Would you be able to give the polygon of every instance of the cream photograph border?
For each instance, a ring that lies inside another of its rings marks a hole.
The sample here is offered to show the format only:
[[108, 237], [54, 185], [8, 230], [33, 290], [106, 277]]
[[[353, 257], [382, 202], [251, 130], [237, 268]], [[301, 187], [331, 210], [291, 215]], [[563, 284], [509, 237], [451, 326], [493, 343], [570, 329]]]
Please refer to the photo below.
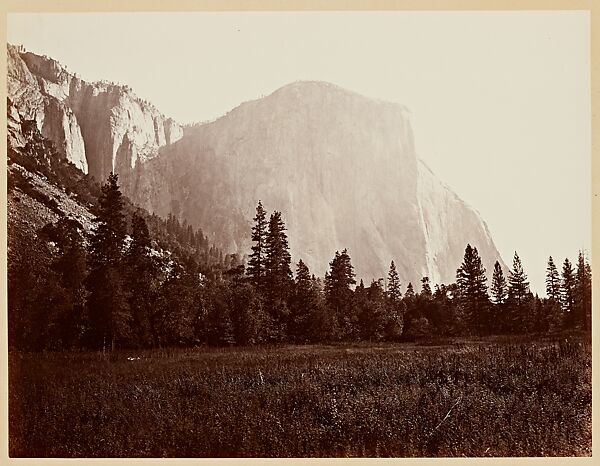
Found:
[[[393, 10], [584, 10], [590, 11], [591, 25], [591, 82], [590, 97], [592, 101], [592, 165], [591, 170], [592, 184], [592, 270], [600, 270], [600, 259], [593, 253], [599, 250], [600, 238], [600, 178], [600, 0], [328, 0], [172, 0], [168, 1], [148, 0], [5, 0], [1, 2], [2, 21], [0, 25], [0, 36], [6, 45], [6, 14], [12, 12], [121, 12], [150, 11], [158, 12], [179, 11], [294, 11]], [[7, 271], [6, 213], [6, 170], [0, 172], [0, 197], [4, 198], [0, 205], [0, 269], [1, 281], [0, 292], [2, 316], [0, 322], [0, 464], [36, 465], [41, 464], [64, 464], [65, 459], [8, 459], [8, 364], [6, 275]], [[263, 459], [68, 459], [69, 464], [159, 464], [167, 461], [171, 464], [189, 464], [193, 462], [228, 464], [277, 462], [284, 461], [328, 464], [349, 461], [355, 464], [373, 463], [390, 464], [399, 462], [422, 462], [455, 463], [464, 459]], [[558, 464], [564, 462], [571, 464], [593, 464], [593, 458], [481, 458], [466, 460], [471, 463], [495, 464], [501, 462]], [[592, 334], [593, 354], [593, 387], [598, 387], [598, 354], [597, 341], [599, 322], [593, 318]], [[2, 105], [6, 105], [6, 46], [0, 64], [0, 89], [3, 95]], [[593, 309], [597, 309], [600, 304], [600, 285], [598, 274], [593, 274]], [[593, 426], [600, 422], [597, 390], [593, 390]], [[6, 113], [5, 108], [0, 114], [2, 130], [6, 129]], [[597, 429], [593, 429], [592, 450], [598, 445]], [[1, 151], [6, 154], [6, 136], [0, 139]]]

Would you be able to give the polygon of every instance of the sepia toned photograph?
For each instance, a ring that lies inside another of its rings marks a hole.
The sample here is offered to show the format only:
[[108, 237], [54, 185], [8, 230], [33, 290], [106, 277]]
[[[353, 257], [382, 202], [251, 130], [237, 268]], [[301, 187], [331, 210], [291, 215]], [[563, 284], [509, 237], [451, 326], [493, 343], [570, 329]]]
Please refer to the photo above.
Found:
[[256, 11], [8, 13], [6, 18], [8, 451], [10, 458], [343, 458], [592, 457], [592, 139], [590, 10], [532, 11]]

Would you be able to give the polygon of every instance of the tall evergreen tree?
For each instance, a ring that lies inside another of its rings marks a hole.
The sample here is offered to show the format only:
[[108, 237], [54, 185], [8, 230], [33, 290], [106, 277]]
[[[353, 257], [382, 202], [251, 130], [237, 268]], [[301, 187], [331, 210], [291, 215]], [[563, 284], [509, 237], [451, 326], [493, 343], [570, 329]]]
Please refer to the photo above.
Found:
[[407, 289], [405, 293], [405, 298], [408, 299], [414, 298], [415, 295], [413, 286], [411, 282], [409, 282], [407, 286]]
[[309, 320], [311, 311], [316, 305], [316, 300], [313, 282], [308, 266], [300, 259], [296, 267], [296, 277], [294, 287], [294, 292], [291, 306], [291, 310], [289, 330], [291, 338], [297, 341], [310, 341], [310, 324]]
[[284, 223], [279, 212], [274, 212], [270, 217], [265, 244], [265, 273], [263, 281], [263, 290], [266, 298], [268, 310], [272, 319], [271, 336], [271, 341], [281, 341], [285, 339], [287, 322], [289, 313], [288, 301], [293, 282], [290, 265], [291, 259]]
[[382, 284], [382, 280], [373, 280], [368, 288], [366, 288], [357, 304], [359, 335], [361, 339], [372, 341], [379, 341], [384, 338], [387, 321], [385, 302], [385, 295]]
[[479, 255], [477, 249], [472, 247], [468, 244], [465, 250], [463, 262], [457, 272], [457, 281], [459, 302], [467, 324], [473, 331], [480, 333], [486, 333], [490, 332], [489, 312], [489, 299], [487, 290], [485, 270], [483, 266]]
[[391, 261], [388, 277], [388, 282], [386, 314], [386, 322], [384, 330], [384, 335], [387, 340], [397, 340], [401, 337], [404, 326], [404, 317], [406, 306], [402, 300], [402, 296], [399, 278], [394, 261]]
[[267, 296], [271, 299], [275, 297], [281, 297], [285, 299], [292, 283], [291, 260], [287, 236], [285, 232], [286, 229], [280, 212], [273, 212], [270, 218], [268, 228], [265, 244], [265, 275], [264, 279]]
[[159, 260], [152, 254], [151, 239], [145, 219], [135, 212], [132, 216], [132, 224], [131, 243], [126, 255], [127, 273], [128, 273], [127, 286], [129, 306], [134, 323], [135, 338], [138, 345], [156, 347], [160, 345], [160, 337], [155, 320], [156, 303], [161, 284], [161, 273]]
[[580, 251], [578, 255], [578, 259], [575, 278], [575, 305], [576, 319], [583, 329], [587, 331], [591, 329], [592, 285], [591, 269], [584, 256], [583, 251]]
[[353, 267], [346, 248], [342, 252], [336, 251], [334, 258], [330, 263], [330, 269], [325, 278], [325, 288], [327, 303], [336, 318], [340, 330], [346, 337], [350, 337], [356, 331], [355, 327], [355, 318], [353, 306], [353, 293], [351, 288], [356, 282]]
[[529, 288], [529, 284], [520, 259], [516, 251], [515, 251], [512, 268], [509, 273], [508, 282], [508, 297], [509, 317], [508, 330], [519, 333], [527, 331], [528, 325], [532, 318], [530, 314], [531, 308], [529, 300], [531, 299]]
[[563, 264], [561, 287], [561, 300], [564, 312], [569, 313], [569, 317], [567, 321], [569, 325], [574, 325], [574, 320], [573, 316], [575, 304], [575, 277], [571, 262], [566, 258]]
[[[55, 300], [52, 315], [54, 322], [48, 326], [53, 329], [47, 336], [48, 344], [55, 348], [59, 347], [68, 348], [82, 344], [82, 338], [89, 326], [84, 313], [86, 297], [85, 280], [87, 272], [85, 250], [82, 237], [83, 227], [79, 222], [71, 218], [64, 217], [54, 224], [47, 224], [40, 232], [41, 237], [47, 238], [55, 244], [58, 249], [58, 256], [52, 263], [52, 268], [58, 275], [60, 286], [54, 290], [62, 290], [62, 300]], [[50, 273], [48, 277], [50, 285], [52, 276]]]
[[508, 294], [510, 298], [519, 302], [523, 301], [526, 298], [529, 291], [529, 283], [523, 269], [522, 263], [516, 251], [513, 258], [513, 267], [509, 274], [508, 283]]
[[398, 302], [402, 297], [400, 285], [400, 280], [396, 268], [394, 261], [392, 259], [390, 266], [388, 277], [388, 288], [387, 292], [388, 296], [392, 302]]
[[506, 300], [507, 296], [507, 283], [502, 270], [500, 264], [497, 260], [494, 265], [494, 269], [493, 273], [491, 290], [492, 300], [494, 304], [499, 305], [503, 304]]
[[429, 280], [429, 277], [426, 276], [422, 278], [421, 282], [422, 284], [421, 297], [427, 299], [431, 299], [432, 297], [432, 292]]
[[558, 271], [551, 255], [548, 260], [548, 263], [546, 271], [546, 291], [548, 298], [553, 300], [556, 302], [560, 302], [560, 279]]
[[327, 293], [333, 298], [337, 292], [342, 291], [344, 292], [350, 290], [351, 285], [356, 284], [354, 270], [346, 248], [342, 252], [336, 251], [334, 258], [330, 263], [330, 268], [328, 276], [325, 283]]
[[91, 345], [105, 348], [108, 344], [113, 350], [118, 340], [125, 339], [129, 332], [130, 318], [128, 313], [122, 273], [124, 240], [126, 231], [126, 226], [123, 211], [123, 201], [118, 182], [118, 175], [111, 173], [107, 181], [101, 188], [102, 193], [100, 197], [95, 229], [90, 240], [89, 268], [90, 272], [87, 278], [86, 283], [89, 293], [88, 308], [90, 316], [91, 330]]
[[266, 267], [266, 248], [267, 228], [266, 213], [260, 200], [259, 201], [256, 210], [256, 215], [254, 219], [255, 224], [252, 228], [252, 234], [251, 238], [254, 243], [252, 247], [252, 252], [249, 259], [247, 272], [250, 278], [251, 282], [259, 291], [263, 291], [263, 284]]
[[490, 309], [490, 329], [492, 333], [502, 333], [509, 328], [508, 322], [507, 309], [506, 303], [508, 292], [506, 280], [499, 262], [495, 261], [491, 287], [492, 306]]

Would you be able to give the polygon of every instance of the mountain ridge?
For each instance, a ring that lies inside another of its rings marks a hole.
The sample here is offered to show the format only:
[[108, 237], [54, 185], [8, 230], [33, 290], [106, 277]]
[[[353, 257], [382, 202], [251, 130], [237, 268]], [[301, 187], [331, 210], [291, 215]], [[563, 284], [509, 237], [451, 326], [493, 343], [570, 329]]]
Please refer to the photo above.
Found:
[[[34, 76], [35, 66], [26, 63], [15, 48], [9, 48], [9, 95], [23, 116], [35, 119], [43, 133], [65, 150], [82, 144], [90, 172], [102, 179], [108, 169], [119, 173], [124, 192], [142, 207], [164, 217], [171, 213], [203, 229], [209, 238], [226, 252], [244, 255], [249, 252], [251, 220], [259, 198], [268, 210], [281, 210], [286, 221], [293, 260], [303, 259], [317, 275], [323, 275], [334, 252], [348, 247], [359, 278], [385, 277], [391, 260], [395, 260], [402, 282], [415, 284], [426, 274], [434, 283], [453, 281], [467, 242], [478, 247], [489, 272], [497, 259], [505, 266], [480, 215], [444, 184], [416, 154], [409, 110], [403, 105], [369, 98], [326, 81], [298, 81], [284, 85], [265, 97], [244, 102], [212, 122], [183, 126], [173, 122], [176, 137], [171, 137], [169, 122], [154, 106], [145, 107], [126, 93], [106, 87], [86, 83], [89, 98], [77, 99], [71, 96], [71, 87], [85, 86], [62, 72], [54, 60]], [[94, 131], [83, 128], [77, 133], [79, 117], [95, 120]], [[63, 84], [45, 82], [44, 74]]]
[[139, 158], [143, 161], [156, 155], [159, 147], [177, 140], [183, 136], [183, 127], [170, 118], [166, 118], [155, 106], [137, 96], [129, 86], [102, 81], [86, 82], [51, 58], [27, 52], [21, 47], [8, 44], [8, 59], [7, 94], [24, 118], [35, 120], [42, 134], [52, 140], [68, 159], [85, 173], [89, 173], [98, 179], [103, 179], [112, 171], [124, 170], [127, 165], [132, 169]]

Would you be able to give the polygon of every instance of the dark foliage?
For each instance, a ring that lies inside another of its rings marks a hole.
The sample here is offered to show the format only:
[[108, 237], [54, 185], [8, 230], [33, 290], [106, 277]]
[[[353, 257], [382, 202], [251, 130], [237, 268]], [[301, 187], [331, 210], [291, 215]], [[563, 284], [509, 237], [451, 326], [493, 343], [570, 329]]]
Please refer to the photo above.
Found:
[[[240, 345], [280, 342], [388, 341], [429, 340], [461, 335], [536, 334], [572, 329], [590, 330], [591, 317], [591, 269], [581, 252], [575, 271], [567, 258], [560, 281], [551, 257], [548, 266], [548, 299], [541, 299], [530, 292], [527, 279], [517, 253], [507, 281], [498, 262], [493, 269], [490, 303], [484, 269], [476, 247], [468, 245], [454, 285], [436, 284], [434, 292], [428, 277], [421, 279], [421, 289], [417, 294], [410, 282], [403, 297], [394, 261], [390, 265], [387, 284], [380, 278], [365, 287], [362, 281], [357, 287], [349, 251], [336, 252], [323, 282], [311, 275], [304, 261], [298, 262], [294, 281], [286, 229], [280, 212], [272, 212], [268, 222], [266, 212], [259, 200], [252, 232], [253, 247], [247, 270], [239, 256], [226, 255], [210, 244], [202, 232], [171, 214], [165, 220], [135, 207], [120, 192], [117, 175], [112, 175], [101, 188], [71, 165], [38, 132], [34, 123], [25, 122], [22, 129], [29, 143], [22, 149], [9, 148], [9, 162], [26, 169], [9, 169], [9, 189], [22, 191], [54, 210], [60, 220], [41, 229], [37, 237], [14, 240], [9, 263], [9, 341], [10, 347], [31, 350], [78, 348], [151, 348], [171, 346]], [[97, 219], [93, 233], [88, 237], [80, 224], [62, 214], [58, 203], [36, 188], [27, 172], [36, 172], [57, 186], [71, 190], [80, 201], [89, 199]], [[31, 253], [36, 259], [36, 269], [28, 267]]]
[[117, 352], [108, 357], [95, 353], [9, 356], [9, 449], [11, 456], [86, 457], [298, 457], [567, 456], [591, 454], [591, 344], [578, 338], [563, 336], [560, 340], [463, 342], [457, 340], [446, 346], [427, 347], [411, 345], [278, 347], [274, 348]]

